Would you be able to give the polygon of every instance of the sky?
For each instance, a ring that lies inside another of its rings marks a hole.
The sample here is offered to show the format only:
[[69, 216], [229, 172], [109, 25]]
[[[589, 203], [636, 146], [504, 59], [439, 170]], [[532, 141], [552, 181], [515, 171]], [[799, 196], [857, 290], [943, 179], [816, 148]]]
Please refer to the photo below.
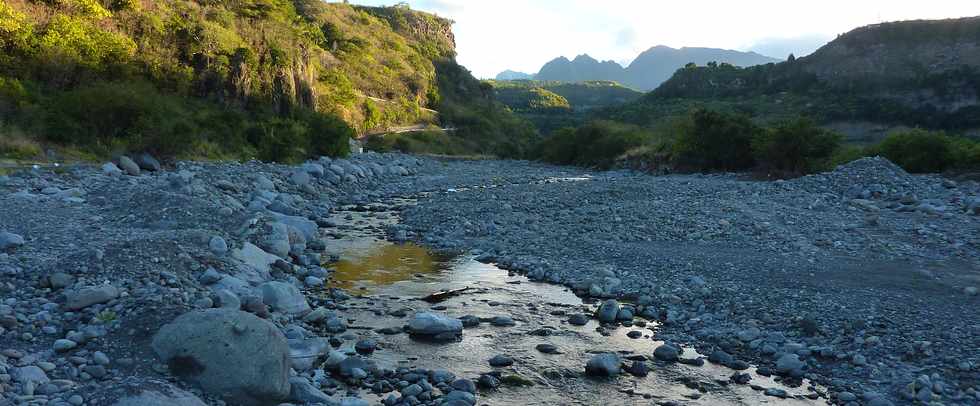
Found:
[[[641, 52], [655, 45], [665, 45], [673, 47], [698, 46], [755, 51], [775, 58], [785, 58], [790, 52], [802, 57], [840, 34], [865, 25], [898, 20], [951, 18], [980, 15], [980, 0], [739, 0], [669, 0], [407, 0], [412, 9], [430, 12], [453, 19], [457, 43], [458, 61], [480, 78], [490, 78], [507, 69], [535, 74], [543, 64], [559, 56], [573, 57], [585, 53], [601, 60], [611, 60], [627, 65]], [[354, 4], [375, 5], [393, 5], [395, 0], [351, 0]]]

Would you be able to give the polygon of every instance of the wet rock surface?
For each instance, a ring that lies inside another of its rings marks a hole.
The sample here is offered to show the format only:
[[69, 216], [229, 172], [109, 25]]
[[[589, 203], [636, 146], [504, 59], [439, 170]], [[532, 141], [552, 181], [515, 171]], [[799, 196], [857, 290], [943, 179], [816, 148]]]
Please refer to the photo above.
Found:
[[[118, 164], [16, 172], [0, 183], [0, 404], [100, 405], [337, 404], [792, 404], [828, 403], [881, 405], [933, 401], [945, 404], [975, 404], [978, 400], [978, 249], [977, 185], [907, 174], [883, 160], [862, 160], [830, 173], [784, 182], [753, 182], [732, 175], [652, 177], [628, 172], [594, 173], [522, 162], [437, 160], [400, 155], [368, 154], [345, 160], [322, 159], [298, 165], [180, 162], [168, 167], [149, 156], [119, 157]], [[418, 299], [457, 290], [434, 304]]]

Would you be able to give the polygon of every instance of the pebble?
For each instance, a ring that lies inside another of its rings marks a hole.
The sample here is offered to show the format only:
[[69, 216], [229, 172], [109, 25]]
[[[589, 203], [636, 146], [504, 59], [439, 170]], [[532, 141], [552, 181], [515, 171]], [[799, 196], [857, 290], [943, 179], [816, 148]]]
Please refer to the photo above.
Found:
[[66, 352], [76, 348], [78, 344], [74, 341], [66, 339], [59, 339], [54, 342], [53, 347], [54, 351], [61, 353], [62, 352]]

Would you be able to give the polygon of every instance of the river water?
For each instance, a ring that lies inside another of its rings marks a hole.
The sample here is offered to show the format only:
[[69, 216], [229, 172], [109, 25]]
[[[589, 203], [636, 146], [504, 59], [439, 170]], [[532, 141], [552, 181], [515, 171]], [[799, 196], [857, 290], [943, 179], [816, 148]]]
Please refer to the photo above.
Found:
[[[600, 326], [593, 320], [583, 327], [567, 324], [568, 314], [594, 312], [595, 304], [585, 302], [563, 286], [537, 283], [489, 264], [483, 264], [466, 255], [453, 256], [437, 254], [417, 245], [397, 245], [384, 240], [383, 228], [398, 221], [397, 210], [369, 211], [340, 210], [335, 216], [335, 222], [346, 225], [326, 239], [329, 253], [339, 260], [329, 265], [334, 271], [329, 286], [343, 289], [353, 296], [344, 312], [359, 338], [377, 339], [381, 348], [370, 357], [383, 366], [448, 369], [460, 377], [475, 379], [481, 374], [497, 369], [513, 383], [528, 383], [532, 385], [504, 385], [497, 391], [481, 392], [478, 403], [489, 405], [647, 405], [672, 401], [678, 404], [707, 405], [799, 405], [826, 404], [822, 399], [815, 400], [819, 389], [808, 385], [789, 387], [749, 369], [752, 379], [749, 386], [732, 384], [728, 379], [737, 371], [707, 363], [702, 367], [646, 361], [652, 369], [648, 377], [638, 378], [624, 373], [617, 378], [597, 379], [584, 376], [584, 365], [596, 353], [615, 352], [626, 358], [645, 356], [651, 359], [654, 349], [662, 343], [651, 338], [659, 325], [650, 321], [644, 326], [610, 328]], [[402, 327], [408, 319], [388, 314], [403, 308], [409, 316], [416, 311], [443, 312], [455, 317], [471, 315], [483, 318], [508, 315], [518, 323], [512, 327], [495, 327], [487, 323], [464, 331], [462, 341], [440, 344], [416, 341], [404, 334], [384, 336], [373, 331], [383, 327]], [[418, 299], [436, 292], [469, 288], [465, 293], [437, 304], [431, 304]], [[493, 369], [487, 361], [500, 353], [515, 359], [514, 366]], [[534, 348], [543, 343], [556, 345], [560, 354], [544, 354]], [[784, 399], [763, 395], [768, 388], [785, 390], [789, 397]], [[691, 349], [685, 349], [683, 357], [692, 358], [702, 356]], [[545, 328], [551, 330], [548, 336], [528, 334]], [[643, 335], [635, 340], [626, 335], [637, 330]], [[399, 200], [392, 205], [412, 204], [407, 200]]]

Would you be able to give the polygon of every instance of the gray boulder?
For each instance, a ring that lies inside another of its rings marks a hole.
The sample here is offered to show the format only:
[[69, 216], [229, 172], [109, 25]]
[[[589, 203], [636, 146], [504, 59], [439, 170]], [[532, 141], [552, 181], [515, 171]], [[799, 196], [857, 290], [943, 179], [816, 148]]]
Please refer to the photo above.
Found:
[[290, 314], [302, 314], [311, 311], [306, 298], [298, 288], [291, 284], [280, 282], [267, 282], [259, 287], [263, 301], [267, 305], [274, 311]]
[[212, 253], [219, 256], [223, 255], [228, 252], [228, 247], [227, 243], [224, 238], [219, 236], [215, 236], [210, 239], [209, 244], [209, 248]]
[[460, 320], [439, 314], [423, 312], [424, 313], [417, 313], [409, 323], [408, 328], [410, 335], [443, 341], [454, 340], [462, 335], [463, 326]]
[[596, 313], [596, 318], [605, 323], [610, 323], [616, 321], [618, 315], [620, 310], [620, 307], [617, 301], [611, 299], [602, 303]]
[[143, 153], [136, 156], [134, 160], [140, 169], [153, 172], [160, 171], [161, 169], [161, 165], [159, 161], [155, 158], [147, 153]]
[[139, 165], [130, 158], [126, 156], [120, 156], [118, 160], [119, 160], [119, 166], [127, 175], [134, 176], [139, 176], [141, 171]]
[[111, 285], [100, 285], [102, 286], [87, 287], [75, 290], [70, 290], [65, 292], [66, 300], [66, 309], [73, 311], [83, 309], [93, 305], [106, 303], [118, 297], [120, 291], [115, 287]]
[[338, 403], [315, 387], [306, 379], [301, 377], [295, 377], [288, 380], [291, 386], [289, 400], [299, 404], [318, 404], [335, 405]]
[[197, 397], [190, 393], [173, 387], [169, 387], [159, 391], [155, 390], [145, 390], [135, 395], [126, 397], [118, 400], [111, 406], [206, 406], [206, 404]]
[[273, 263], [280, 259], [280, 258], [273, 255], [250, 243], [245, 242], [241, 249], [236, 249], [232, 251], [232, 257], [240, 261], [249, 267], [258, 272], [263, 276], [267, 277]]
[[15, 249], [24, 245], [25, 241], [21, 235], [8, 232], [4, 231], [0, 233], [0, 251], [4, 251], [8, 250]]
[[610, 353], [594, 355], [587, 363], [585, 368], [587, 374], [591, 376], [608, 377], [616, 376], [620, 373], [622, 362], [618, 355]]
[[45, 384], [50, 382], [50, 379], [42, 369], [34, 365], [24, 366], [25, 367], [13, 368], [11, 371], [11, 375], [14, 381], [21, 383], [33, 382], [36, 384]]
[[115, 164], [111, 162], [107, 162], [101, 167], [102, 171], [105, 175], [114, 176], [119, 176], [123, 174], [123, 171]]
[[199, 385], [207, 392], [222, 398], [229, 403], [248, 406], [259, 406], [275, 404], [287, 398], [290, 393], [289, 372], [290, 368], [289, 349], [286, 338], [275, 325], [248, 313], [227, 309], [208, 309], [184, 314], [162, 328], [153, 338], [152, 347], [156, 354], [170, 366], [170, 371], [185, 380]]
[[680, 349], [672, 345], [668, 344], [663, 344], [655, 349], [654, 353], [654, 357], [659, 360], [667, 362], [675, 362], [679, 359], [680, 353]]
[[310, 185], [312, 178], [311, 174], [305, 171], [300, 170], [293, 172], [290, 176], [290, 181], [295, 185], [299, 187]]
[[781, 375], [798, 375], [802, 374], [802, 370], [805, 365], [796, 354], [784, 354], [778, 358], [776, 365], [775, 372]]

